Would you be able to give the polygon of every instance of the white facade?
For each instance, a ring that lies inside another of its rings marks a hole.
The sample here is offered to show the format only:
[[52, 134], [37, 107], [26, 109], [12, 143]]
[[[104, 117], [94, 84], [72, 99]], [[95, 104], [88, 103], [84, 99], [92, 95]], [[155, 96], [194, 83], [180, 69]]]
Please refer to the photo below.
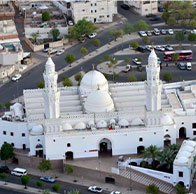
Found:
[[131, 7], [134, 11], [143, 16], [144, 15], [151, 14], [149, 13], [156, 14], [158, 11], [158, 0], [139, 0], [141, 1], [135, 0], [124, 0], [123, 3]]

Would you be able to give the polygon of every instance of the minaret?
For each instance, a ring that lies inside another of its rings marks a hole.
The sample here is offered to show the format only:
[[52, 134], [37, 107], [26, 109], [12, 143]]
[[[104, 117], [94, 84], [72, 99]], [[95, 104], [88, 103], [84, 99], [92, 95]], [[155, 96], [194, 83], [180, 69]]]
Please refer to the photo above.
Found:
[[45, 83], [44, 95], [45, 111], [45, 115], [47, 119], [55, 118], [59, 118], [60, 114], [59, 100], [60, 98], [60, 92], [57, 87], [57, 83], [58, 75], [56, 71], [55, 73], [55, 65], [50, 56], [49, 56], [47, 61], [45, 65], [45, 71], [43, 74], [44, 79]]

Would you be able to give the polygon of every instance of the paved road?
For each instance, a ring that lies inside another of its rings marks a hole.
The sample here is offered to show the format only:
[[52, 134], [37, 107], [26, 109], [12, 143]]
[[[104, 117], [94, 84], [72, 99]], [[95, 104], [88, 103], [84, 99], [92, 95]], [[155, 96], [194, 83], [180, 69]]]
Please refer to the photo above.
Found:
[[20, 192], [14, 191], [7, 189], [0, 188], [0, 194], [24, 194], [24, 192]]

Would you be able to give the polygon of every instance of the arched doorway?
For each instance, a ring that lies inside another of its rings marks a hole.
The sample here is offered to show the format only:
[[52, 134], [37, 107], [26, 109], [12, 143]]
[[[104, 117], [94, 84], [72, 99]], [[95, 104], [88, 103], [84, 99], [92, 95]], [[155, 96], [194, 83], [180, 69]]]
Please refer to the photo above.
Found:
[[186, 128], [185, 127], [181, 127], [179, 130], [179, 138], [183, 138], [182, 139], [186, 138]]
[[145, 148], [144, 146], [138, 146], [137, 149], [137, 154], [142, 154]]
[[43, 146], [41, 144], [37, 144], [35, 148], [36, 156], [37, 157], [43, 157]]
[[184, 187], [184, 182], [180, 181], [180, 182], [177, 183]]
[[164, 142], [164, 147], [166, 147], [170, 145], [171, 145], [171, 140], [167, 139], [165, 139]]
[[68, 160], [73, 160], [73, 152], [69, 151], [70, 152], [66, 152], [65, 155], [65, 159]]
[[99, 156], [112, 156], [112, 144], [110, 140], [105, 138], [103, 139], [99, 142]]

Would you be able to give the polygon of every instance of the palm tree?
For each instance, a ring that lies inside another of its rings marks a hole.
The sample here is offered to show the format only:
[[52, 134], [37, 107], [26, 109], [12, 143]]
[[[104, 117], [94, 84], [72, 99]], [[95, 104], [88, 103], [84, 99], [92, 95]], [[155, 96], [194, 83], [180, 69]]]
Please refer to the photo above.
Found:
[[155, 185], [153, 184], [149, 185], [146, 189], [146, 193], [149, 194], [159, 194], [160, 192], [159, 188]]
[[160, 149], [156, 146], [150, 145], [152, 146], [150, 146], [144, 150], [143, 155], [144, 160], [146, 158], [150, 159], [151, 157], [152, 161], [152, 166], [154, 170], [155, 166], [155, 160], [158, 155], [159, 155], [160, 151], [159, 152]]

